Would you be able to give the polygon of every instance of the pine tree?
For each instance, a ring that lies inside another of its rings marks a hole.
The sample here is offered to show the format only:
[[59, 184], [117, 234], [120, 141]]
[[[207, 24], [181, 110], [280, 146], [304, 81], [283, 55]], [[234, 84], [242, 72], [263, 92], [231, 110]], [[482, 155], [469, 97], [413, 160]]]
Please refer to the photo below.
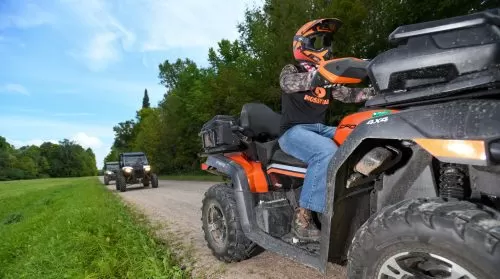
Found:
[[146, 88], [144, 92], [143, 103], [142, 108], [150, 108], [150, 105], [148, 93], [147, 89]]

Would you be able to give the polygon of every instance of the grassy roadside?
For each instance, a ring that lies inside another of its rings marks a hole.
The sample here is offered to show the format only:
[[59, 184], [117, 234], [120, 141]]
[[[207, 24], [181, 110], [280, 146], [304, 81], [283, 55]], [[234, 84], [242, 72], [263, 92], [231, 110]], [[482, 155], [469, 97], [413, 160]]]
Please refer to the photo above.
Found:
[[51, 179], [7, 182], [0, 182], [0, 278], [188, 278], [188, 274], [178, 267], [171, 250], [153, 237], [152, 230], [129, 209], [114, 195], [103, 188], [96, 178]]

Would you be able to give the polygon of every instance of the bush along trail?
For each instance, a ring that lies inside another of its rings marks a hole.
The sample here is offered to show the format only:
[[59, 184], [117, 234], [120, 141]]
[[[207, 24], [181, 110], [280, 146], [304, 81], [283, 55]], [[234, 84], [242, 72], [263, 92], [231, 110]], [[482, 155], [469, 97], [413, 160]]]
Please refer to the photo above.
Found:
[[136, 213], [122, 203], [117, 196], [104, 189], [95, 177], [86, 178], [46, 179], [23, 181], [0, 182], [0, 189], [0, 278], [188, 278], [189, 274], [178, 266], [170, 249], [154, 237], [151, 227]]

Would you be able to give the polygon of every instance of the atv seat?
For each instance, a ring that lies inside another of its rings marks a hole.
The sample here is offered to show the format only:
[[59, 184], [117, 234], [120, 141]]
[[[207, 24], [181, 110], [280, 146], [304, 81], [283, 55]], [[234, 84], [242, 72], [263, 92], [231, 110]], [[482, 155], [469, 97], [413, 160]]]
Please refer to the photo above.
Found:
[[244, 130], [245, 135], [251, 137], [256, 141], [256, 149], [259, 159], [264, 166], [273, 163], [285, 164], [287, 165], [306, 168], [307, 164], [292, 156], [287, 154], [280, 149], [277, 140], [280, 135], [281, 115], [275, 112], [270, 108], [263, 104], [257, 103], [248, 103], [243, 106], [240, 116], [240, 125]]
[[244, 130], [245, 135], [250, 137], [257, 141], [262, 142], [266, 142], [278, 138], [280, 135], [280, 129], [281, 115], [275, 112], [264, 104], [256, 103], [248, 103], [243, 106], [240, 116], [240, 125]]
[[307, 163], [304, 162], [290, 155], [289, 155], [280, 149], [277, 149], [272, 156], [271, 159], [270, 163], [275, 163], [287, 165], [296, 167], [307, 168]]

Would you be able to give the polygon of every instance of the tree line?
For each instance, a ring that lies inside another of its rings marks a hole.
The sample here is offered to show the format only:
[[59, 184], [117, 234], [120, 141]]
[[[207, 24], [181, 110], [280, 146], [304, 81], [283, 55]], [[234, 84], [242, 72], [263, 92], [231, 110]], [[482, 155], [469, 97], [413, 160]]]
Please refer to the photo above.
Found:
[[[188, 58], [171, 61], [167, 60], [159, 65], [159, 79], [161, 84], [165, 86], [166, 92], [156, 108], [150, 106], [147, 90], [145, 90], [142, 108], [137, 111], [135, 118], [119, 123], [113, 129], [115, 133], [114, 143], [105, 161], [117, 159], [119, 153], [125, 151], [145, 151], [157, 173], [175, 173], [188, 172], [199, 169], [200, 160], [197, 153], [201, 151], [201, 144], [198, 134], [202, 125], [216, 114], [238, 115], [242, 105], [249, 102], [262, 102], [277, 111], [280, 110], [280, 90], [278, 78], [283, 65], [294, 62], [291, 50], [292, 38], [299, 27], [309, 20], [327, 17], [336, 17], [344, 22], [338, 33], [334, 37], [334, 49], [337, 57], [350, 57], [371, 58], [391, 47], [387, 41], [388, 35], [397, 27], [402, 25], [439, 19], [475, 12], [499, 6], [500, 0], [471, 1], [467, 0], [308, 0], [299, 1], [265, 0], [263, 6], [258, 8], [247, 8], [244, 20], [238, 26], [239, 38], [233, 41], [221, 40], [216, 48], [210, 48], [208, 52], [209, 67], [201, 67]], [[335, 125], [345, 115], [358, 109], [357, 105], [334, 102], [330, 107], [327, 118], [328, 124]]]
[[97, 175], [96, 161], [94, 152], [89, 148], [85, 149], [81, 146], [67, 139], [65, 139], [56, 144], [49, 142], [45, 142], [39, 146], [33, 145], [25, 146], [17, 148], [7, 142], [5, 138], [0, 136], [0, 180], [32, 179], [37, 178], [60, 177], [69, 177], [92, 176]]

